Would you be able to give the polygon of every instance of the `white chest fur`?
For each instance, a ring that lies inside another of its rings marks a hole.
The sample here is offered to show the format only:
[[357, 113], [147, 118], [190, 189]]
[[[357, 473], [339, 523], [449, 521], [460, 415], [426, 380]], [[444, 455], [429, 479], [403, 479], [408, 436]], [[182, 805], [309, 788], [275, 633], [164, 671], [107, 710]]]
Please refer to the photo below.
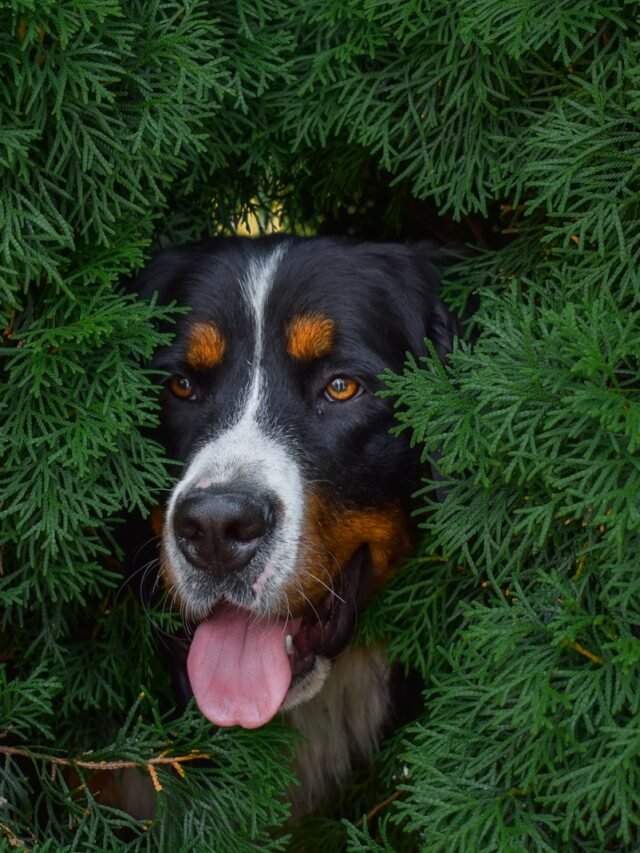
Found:
[[343, 780], [350, 770], [353, 757], [369, 757], [377, 747], [390, 712], [389, 669], [384, 655], [380, 648], [352, 648], [334, 663], [329, 676], [319, 693], [310, 700], [287, 712], [287, 717], [293, 726], [300, 730], [303, 738], [298, 745], [295, 766], [301, 785], [289, 791], [294, 814], [304, 813], [314, 808], [330, 788]]

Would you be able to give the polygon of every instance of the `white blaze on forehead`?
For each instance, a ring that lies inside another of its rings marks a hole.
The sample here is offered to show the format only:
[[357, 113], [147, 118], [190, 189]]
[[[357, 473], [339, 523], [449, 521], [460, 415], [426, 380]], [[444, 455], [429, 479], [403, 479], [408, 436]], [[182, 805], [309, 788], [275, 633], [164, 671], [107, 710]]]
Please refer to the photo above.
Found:
[[273, 279], [284, 252], [283, 247], [277, 247], [270, 256], [259, 261], [253, 260], [250, 264], [246, 275], [241, 282], [241, 290], [245, 300], [251, 311], [254, 320], [255, 338], [250, 382], [238, 425], [247, 422], [255, 422], [259, 409], [264, 390], [264, 379], [262, 367], [265, 335], [264, 325], [265, 305], [273, 283]]
[[[269, 415], [262, 407], [266, 397], [266, 380], [262, 366], [265, 347], [268, 343], [264, 322], [265, 307], [277, 268], [286, 248], [279, 245], [264, 259], [251, 261], [241, 284], [241, 291], [254, 319], [255, 338], [247, 385], [233, 422], [205, 443], [193, 457], [183, 477], [174, 490], [168, 505], [167, 552], [177, 563], [176, 583], [188, 607], [190, 597], [181, 576], [180, 565], [185, 565], [173, 540], [171, 519], [178, 499], [193, 489], [240, 481], [257, 492], [268, 493], [276, 500], [278, 521], [273, 537], [268, 564], [270, 568], [268, 576], [278, 587], [294, 570], [302, 524], [303, 488], [300, 470], [293, 457], [293, 448], [285, 444], [274, 425], [269, 433]], [[255, 591], [257, 597], [267, 603], [268, 596], [264, 587], [267, 580], [266, 575]]]

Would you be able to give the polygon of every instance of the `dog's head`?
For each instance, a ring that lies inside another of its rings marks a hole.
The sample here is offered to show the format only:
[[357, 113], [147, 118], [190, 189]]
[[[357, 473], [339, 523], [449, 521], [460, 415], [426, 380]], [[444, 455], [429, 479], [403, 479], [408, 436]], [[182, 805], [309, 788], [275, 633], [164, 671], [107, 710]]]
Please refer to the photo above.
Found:
[[157, 291], [162, 302], [176, 300], [192, 309], [179, 323], [174, 343], [158, 355], [157, 365], [169, 374], [163, 390], [162, 434], [171, 456], [184, 460], [184, 470], [167, 503], [162, 541], [162, 568], [165, 580], [191, 622], [197, 623], [188, 658], [189, 677], [199, 708], [218, 725], [261, 726], [277, 712], [317, 694], [331, 669], [331, 661], [351, 643], [357, 611], [411, 549], [409, 499], [419, 482], [418, 458], [406, 440], [391, 436], [392, 404], [376, 395], [384, 368], [400, 369], [407, 353], [424, 354], [424, 337], [430, 338], [442, 358], [450, 348], [455, 322], [438, 297], [437, 251], [430, 247], [277, 237], [256, 240], [220, 239], [160, 253], [138, 278], [143, 296]]

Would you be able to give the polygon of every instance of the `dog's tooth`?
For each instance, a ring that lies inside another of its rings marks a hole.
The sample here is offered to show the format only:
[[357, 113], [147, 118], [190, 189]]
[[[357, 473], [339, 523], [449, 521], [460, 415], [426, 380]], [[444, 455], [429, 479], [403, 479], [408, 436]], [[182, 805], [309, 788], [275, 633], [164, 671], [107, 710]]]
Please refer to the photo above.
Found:
[[293, 639], [291, 634], [287, 634], [285, 640], [285, 647], [287, 655], [291, 655], [293, 652]]

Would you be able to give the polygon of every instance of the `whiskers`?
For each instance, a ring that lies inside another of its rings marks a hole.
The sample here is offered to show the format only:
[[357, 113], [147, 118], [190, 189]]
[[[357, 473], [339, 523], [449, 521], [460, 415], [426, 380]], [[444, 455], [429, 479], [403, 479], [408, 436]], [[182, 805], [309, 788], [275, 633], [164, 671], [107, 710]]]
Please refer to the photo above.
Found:
[[324, 581], [316, 574], [306, 569], [298, 568], [297, 572], [311, 578], [327, 590], [331, 596], [343, 604], [346, 603], [344, 598], [335, 591], [333, 584], [333, 578], [327, 569], [323, 569], [329, 578], [329, 584]]
[[315, 616], [317, 621], [320, 622], [321, 618], [315, 606], [305, 593], [300, 582], [296, 580], [294, 583], [294, 587], [296, 591], [300, 596], [309, 606], [313, 612]]
[[[155, 556], [138, 567], [126, 577], [115, 594], [113, 603], [115, 607], [126, 589], [135, 586], [137, 590], [136, 596], [141, 606], [146, 620], [164, 646], [168, 646], [168, 640], [174, 640], [174, 634], [163, 626], [170, 621], [172, 611], [175, 615], [174, 605], [177, 599], [175, 583], [166, 589], [161, 589], [161, 582], [164, 566], [160, 556]], [[134, 554], [133, 561], [143, 553], [146, 549], [160, 538], [154, 535], [141, 545]], [[186, 625], [185, 614], [181, 612], [182, 619]], [[155, 602], [161, 596], [158, 608]]]
[[[160, 562], [158, 557], [153, 557], [126, 577], [121, 584], [116, 592], [113, 602], [114, 607], [118, 604], [121, 596], [127, 589], [133, 586], [137, 587], [137, 596], [146, 612], [149, 608], [149, 606], [157, 592], [159, 584], [159, 566]], [[155, 575], [151, 589], [149, 591], [147, 580], [152, 571]]]
[[[178, 600], [180, 616], [185, 635], [189, 642], [191, 642], [197, 626], [187, 611], [184, 603], [182, 600]], [[174, 595], [175, 584], [173, 584], [171, 588], [171, 595], [174, 601], [176, 600], [175, 593]]]
[[[319, 584], [325, 588], [332, 597], [345, 604], [345, 600], [336, 592], [334, 584], [335, 578], [324, 564], [324, 559], [328, 557], [337, 569], [336, 576], [340, 575], [342, 571], [342, 567], [336, 557], [329, 548], [324, 545], [311, 542], [306, 542], [306, 548], [311, 557], [318, 557], [317, 564], [327, 578], [328, 584], [316, 573], [301, 565], [296, 566], [296, 574], [301, 574], [314, 579]], [[305, 562], [308, 567], [309, 563], [308, 557]]]

